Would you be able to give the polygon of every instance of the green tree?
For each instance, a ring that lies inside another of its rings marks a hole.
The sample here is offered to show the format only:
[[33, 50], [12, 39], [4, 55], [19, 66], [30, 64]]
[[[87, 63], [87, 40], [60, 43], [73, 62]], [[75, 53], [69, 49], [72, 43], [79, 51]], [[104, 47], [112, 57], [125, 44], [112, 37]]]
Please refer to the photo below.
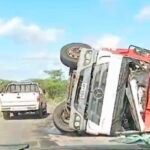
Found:
[[67, 81], [63, 79], [63, 74], [62, 70], [53, 70], [49, 71], [45, 71], [45, 74], [46, 72], [49, 76], [50, 77], [46, 80], [45, 81], [46, 88], [45, 89], [48, 94], [49, 97], [54, 100], [54, 99], [58, 99], [58, 98], [63, 100], [64, 96], [65, 97], [67, 90]]
[[67, 79], [66, 81], [63, 77], [63, 73], [62, 70], [60, 70], [56, 69], [58, 70], [43, 71], [48, 74], [48, 78], [46, 79], [34, 79], [31, 81], [39, 83], [40, 87], [46, 91], [46, 96], [51, 99], [56, 101], [57, 100], [63, 100], [65, 98], [67, 91]]
[[11, 81], [0, 79], [0, 92], [4, 92], [7, 85], [7, 84], [11, 82]]
[[44, 72], [48, 74], [50, 79], [53, 80], [61, 80], [62, 78], [63, 73], [62, 70], [58, 69], [60, 70], [56, 70], [46, 71], [48, 70], [44, 71]]

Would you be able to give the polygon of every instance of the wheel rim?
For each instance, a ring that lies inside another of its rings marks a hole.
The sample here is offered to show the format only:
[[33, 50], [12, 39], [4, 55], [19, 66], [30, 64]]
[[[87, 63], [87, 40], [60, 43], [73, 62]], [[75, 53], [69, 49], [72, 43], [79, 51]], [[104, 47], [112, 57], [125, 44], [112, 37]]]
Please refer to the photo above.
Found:
[[63, 111], [61, 117], [62, 115], [62, 119], [66, 124], [70, 124], [69, 123], [70, 116], [68, 110], [65, 109], [67, 109], [66, 107]]
[[80, 55], [80, 50], [81, 52], [80, 47], [73, 47], [68, 50], [68, 55], [72, 58], [77, 60], [78, 59]]

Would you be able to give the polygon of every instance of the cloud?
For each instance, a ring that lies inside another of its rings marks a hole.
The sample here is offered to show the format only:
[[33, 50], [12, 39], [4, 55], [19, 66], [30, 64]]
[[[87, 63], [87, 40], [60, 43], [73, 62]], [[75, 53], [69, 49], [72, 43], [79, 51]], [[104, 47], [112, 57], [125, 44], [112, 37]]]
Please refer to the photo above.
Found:
[[16, 59], [12, 61], [4, 60], [0, 60], [0, 64], [2, 65], [0, 71], [0, 78], [4, 79], [17, 80], [21, 80], [33, 78], [44, 78], [48, 77], [47, 74], [44, 73], [44, 69], [45, 70], [62, 69], [66, 77], [67, 73], [67, 68], [64, 67], [58, 58], [57, 59], [54, 55], [50, 57], [48, 58], [50, 59], [43, 59], [46, 57], [39, 57], [39, 56], [32, 59], [32, 58], [23, 57], [19, 58], [16, 58]]
[[32, 51], [28, 54], [26, 56], [25, 55], [23, 59], [27, 60], [28, 61], [32, 61], [32, 62], [34, 61], [39, 62], [37, 61], [47, 62], [53, 64], [54, 66], [58, 64], [60, 64], [60, 60], [59, 53], [57, 52], [52, 51], [48, 50], [36, 50], [38, 51], [33, 51], [32, 53]]
[[[63, 35], [64, 34], [64, 30], [60, 28], [50, 28], [52, 27], [44, 28], [34, 23], [29, 23], [25, 22], [22, 18], [16, 17], [14, 17], [8, 20], [0, 20], [0, 38], [5, 38], [10, 39], [16, 42], [24, 43], [24, 44], [20, 46], [24, 49], [22, 51], [18, 58], [18, 56], [16, 56], [15, 50], [14, 52], [10, 52], [4, 56], [0, 55], [0, 63], [1, 67], [0, 74], [0, 78], [19, 80], [31, 78], [46, 77], [46, 75], [43, 71], [47, 69], [51, 70], [54, 69], [61, 69], [68, 70], [65, 68], [63, 68], [59, 58], [59, 51], [49, 50], [50, 46], [48, 45], [49, 43], [58, 41]], [[25, 49], [28, 48], [27, 50]], [[10, 60], [12, 61], [7, 61]]]
[[141, 9], [135, 17], [137, 20], [150, 20], [150, 6], [145, 6], [145, 7]]
[[120, 46], [121, 42], [121, 38], [119, 36], [108, 34], [109, 35], [105, 35], [97, 39], [93, 45], [94, 48], [98, 49], [102, 47], [112, 48], [116, 48]]
[[25, 23], [22, 19], [18, 17], [15, 17], [7, 21], [1, 20], [0, 21], [0, 37], [1, 37], [5, 36], [10, 37], [14, 40], [15, 40], [32, 44], [47, 44], [55, 41], [63, 35], [64, 31], [63, 29], [51, 28], [45, 28], [47, 29], [42, 28], [39, 26], [35, 24], [29, 24]]

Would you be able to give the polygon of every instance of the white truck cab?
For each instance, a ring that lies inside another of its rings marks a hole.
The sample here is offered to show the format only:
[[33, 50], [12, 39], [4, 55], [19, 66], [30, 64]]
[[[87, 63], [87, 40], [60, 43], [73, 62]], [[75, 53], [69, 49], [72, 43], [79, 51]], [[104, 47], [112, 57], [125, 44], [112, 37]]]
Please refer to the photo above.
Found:
[[[63, 47], [61, 51], [65, 55], [61, 55], [62, 59], [62, 63], [69, 66], [70, 67], [70, 77], [68, 97], [66, 98], [66, 102], [59, 104], [55, 109], [53, 115], [53, 120], [55, 125], [60, 131], [67, 132], [71, 132], [86, 133], [94, 135], [116, 135], [124, 132], [128, 132], [132, 131], [137, 132], [141, 132], [150, 131], [149, 111], [150, 105], [146, 105], [149, 103], [149, 95], [147, 96], [150, 90], [149, 86], [150, 60], [150, 51], [136, 46], [131, 45], [128, 49], [103, 49], [97, 50], [83, 47], [82, 49], [80, 46], [82, 44], [70, 44]], [[74, 69], [69, 63], [70, 58], [74, 63]], [[80, 52], [79, 57], [73, 53], [75, 50]], [[67, 60], [66, 57], [67, 53], [68, 55]], [[70, 54], [72, 51], [72, 55]]]

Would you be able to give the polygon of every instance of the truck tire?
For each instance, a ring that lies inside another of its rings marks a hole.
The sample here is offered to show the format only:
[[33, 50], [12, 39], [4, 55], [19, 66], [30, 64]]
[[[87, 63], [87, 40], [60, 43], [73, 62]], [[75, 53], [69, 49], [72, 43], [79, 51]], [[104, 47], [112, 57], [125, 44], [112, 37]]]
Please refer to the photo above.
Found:
[[40, 107], [38, 111], [38, 114], [39, 118], [43, 118], [43, 109]]
[[3, 118], [6, 120], [10, 119], [10, 113], [8, 112], [3, 112]]
[[66, 102], [63, 102], [59, 104], [55, 109], [53, 113], [53, 120], [54, 124], [56, 127], [58, 129], [62, 132], [70, 132], [71, 133], [75, 131], [69, 127], [69, 124], [64, 121], [62, 115], [63, 114]]
[[38, 113], [39, 118], [42, 118], [47, 115], [47, 104], [41, 103], [39, 108]]
[[13, 116], [15, 117], [18, 116], [18, 112], [13, 112]]
[[64, 46], [61, 48], [60, 57], [61, 62], [68, 67], [72, 69], [76, 69], [77, 67], [77, 63], [79, 58], [80, 52], [80, 48], [84, 48], [91, 49], [91, 46], [88, 45], [83, 43], [71, 43], [69, 44], [68, 44]]
[[44, 116], [48, 115], [47, 114], [47, 108], [44, 108], [43, 113]]

